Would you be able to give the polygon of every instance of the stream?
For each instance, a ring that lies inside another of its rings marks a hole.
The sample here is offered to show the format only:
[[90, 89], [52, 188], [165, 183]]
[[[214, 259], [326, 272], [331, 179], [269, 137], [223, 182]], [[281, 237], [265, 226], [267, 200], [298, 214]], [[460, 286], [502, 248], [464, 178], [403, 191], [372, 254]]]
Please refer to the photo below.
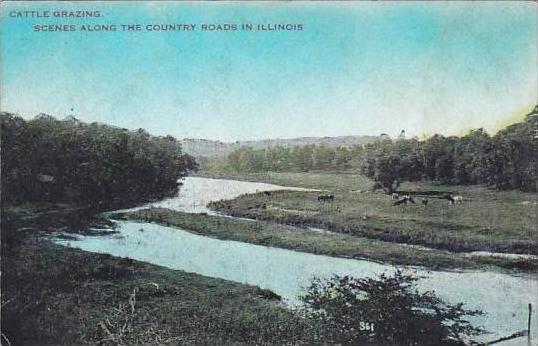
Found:
[[[313, 277], [329, 277], [336, 274], [360, 277], [370, 277], [385, 273], [393, 273], [398, 267], [364, 260], [346, 259], [312, 254], [233, 241], [220, 240], [191, 233], [187, 231], [153, 224], [127, 221], [116, 221], [116, 232], [106, 235], [93, 236], [77, 234], [71, 240], [59, 237], [52, 239], [55, 243], [88, 251], [129, 258], [175, 269], [257, 286], [270, 290], [283, 297], [288, 304], [298, 304], [298, 298]], [[419, 283], [419, 290], [434, 290], [440, 297], [453, 304], [463, 302], [466, 308], [483, 310], [487, 315], [470, 318], [474, 324], [482, 326], [491, 333], [477, 338], [482, 341], [496, 339], [527, 328], [528, 303], [533, 305], [532, 332], [535, 336], [538, 329], [538, 275], [525, 273], [512, 275], [488, 271], [431, 271], [416, 267], [398, 266], [403, 270], [422, 277]], [[142, 209], [152, 206], [192, 213], [216, 214], [205, 206], [209, 201], [234, 198], [242, 194], [263, 191], [286, 190], [306, 190], [261, 183], [193, 177], [186, 177], [178, 196], [147, 204], [130, 210]], [[502, 345], [527, 345], [527, 337], [505, 341]]]

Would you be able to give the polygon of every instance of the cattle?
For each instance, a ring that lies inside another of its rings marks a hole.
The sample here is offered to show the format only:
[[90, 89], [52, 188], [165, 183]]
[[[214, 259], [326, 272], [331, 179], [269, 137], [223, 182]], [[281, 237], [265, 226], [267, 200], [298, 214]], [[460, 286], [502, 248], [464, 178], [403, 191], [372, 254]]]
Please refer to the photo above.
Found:
[[395, 202], [394, 201], [394, 206], [402, 204], [407, 204], [407, 199], [405, 198], [401, 198], [403, 199], [400, 199]]
[[454, 204], [455, 201], [451, 194], [444, 194], [441, 198], [441, 199], [445, 199], [449, 201], [450, 204]]
[[391, 200], [392, 200], [394, 201], [399, 199], [399, 194], [397, 193], [392, 193], [391, 196]]
[[272, 195], [270, 191], [264, 191], [263, 193], [265, 194], [263, 195], [270, 196]]
[[413, 198], [410, 196], [408, 195], [398, 200], [394, 203], [395, 207], [397, 205], [411, 203], [415, 204], [415, 202]]
[[446, 194], [441, 198], [443, 199], [447, 199], [451, 205], [462, 204], [463, 204], [463, 197], [459, 195], [453, 196], [450, 194]]
[[427, 206], [429, 201], [428, 199], [424, 197], [424, 198], [421, 199], [422, 204], [425, 206]]
[[319, 195], [317, 198], [318, 201], [321, 202], [330, 202], [334, 201], [334, 195], [330, 194], [325, 194], [323, 195]]

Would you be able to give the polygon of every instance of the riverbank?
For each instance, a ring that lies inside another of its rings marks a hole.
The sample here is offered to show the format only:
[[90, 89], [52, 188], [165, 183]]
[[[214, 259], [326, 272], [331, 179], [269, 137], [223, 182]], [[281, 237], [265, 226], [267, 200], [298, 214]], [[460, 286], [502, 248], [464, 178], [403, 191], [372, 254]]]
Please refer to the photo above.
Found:
[[[27, 344], [45, 344], [64, 345], [89, 343], [109, 345], [126, 344], [270, 344], [313, 343], [307, 337], [316, 333], [309, 333], [306, 325], [290, 311], [281, 306], [278, 298], [271, 292], [255, 287], [156, 266], [124, 258], [118, 258], [102, 254], [90, 253], [53, 244], [41, 236], [45, 234], [34, 229], [7, 230], [2, 226], [2, 332], [12, 345]], [[4, 238], [5, 233], [17, 233], [16, 243], [13, 237]]]
[[416, 204], [395, 206], [390, 197], [383, 193], [371, 191], [372, 182], [364, 177], [353, 174], [325, 173], [268, 173], [244, 175], [241, 180], [254, 180], [284, 185], [323, 189], [335, 195], [334, 203], [319, 203], [315, 192], [285, 192], [271, 195], [261, 194], [248, 194], [230, 201], [213, 203], [212, 207], [221, 212], [234, 216], [252, 218], [299, 226], [310, 226], [353, 235], [392, 242], [412, 244], [456, 252], [484, 251], [538, 255], [538, 214], [536, 210], [538, 203], [538, 194], [513, 191], [498, 191], [479, 186], [439, 186], [428, 183], [406, 183], [401, 188], [402, 192], [423, 196], [433, 192], [439, 193], [450, 192], [463, 196], [464, 203], [460, 205], [451, 205], [445, 200], [429, 196], [426, 207], [416, 196]]
[[[534, 270], [538, 268], [538, 260], [534, 260], [515, 258], [501, 258], [481, 256], [471, 257], [462, 254], [395, 243], [338, 233], [334, 233], [279, 224], [272, 222], [235, 219], [211, 215], [186, 213], [162, 208], [153, 208], [114, 214], [113, 218], [135, 221], [156, 223], [165, 226], [176, 227], [197, 234], [225, 240], [230, 240], [336, 257], [362, 259], [398, 265], [416, 265], [431, 269], [454, 269], [458, 268], [473, 269], [481, 268]], [[287, 192], [275, 192], [277, 196]]]
[[175, 189], [163, 194], [147, 194], [146, 196], [134, 199], [125, 199], [117, 198], [109, 201], [90, 204], [78, 204], [65, 201], [52, 202], [31, 202], [14, 205], [2, 205], [1, 214], [2, 222], [7, 224], [12, 229], [35, 226], [44, 229], [53, 227], [56, 228], [76, 228], [82, 225], [88, 226], [93, 224], [108, 223], [107, 219], [102, 213], [123, 208], [128, 208], [135, 207], [142, 204], [154, 202], [177, 195], [179, 190]]

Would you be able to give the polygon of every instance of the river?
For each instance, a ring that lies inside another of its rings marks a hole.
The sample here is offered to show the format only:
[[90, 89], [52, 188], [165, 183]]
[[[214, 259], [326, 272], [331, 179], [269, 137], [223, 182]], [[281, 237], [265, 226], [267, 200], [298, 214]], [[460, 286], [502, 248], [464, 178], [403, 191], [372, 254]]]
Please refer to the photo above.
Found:
[[[116, 256], [125, 257], [171, 268], [258, 286], [273, 291], [281, 296], [290, 304], [296, 304], [300, 295], [313, 276], [328, 277], [335, 274], [368, 277], [394, 272], [397, 267], [363, 260], [337, 258], [238, 242], [220, 240], [193, 234], [186, 231], [154, 224], [125, 221], [117, 221], [115, 233], [103, 236], [76, 235], [74, 239], [54, 238], [55, 243], [92, 252], [105, 253]], [[423, 277], [419, 285], [420, 290], [433, 290], [441, 297], [451, 303], [464, 302], [467, 308], [483, 310], [486, 315], [471, 319], [475, 324], [484, 326], [491, 334], [480, 338], [484, 340], [492, 340], [526, 328], [529, 302], [533, 304], [533, 335], [538, 329], [538, 277], [534, 274], [511, 275], [488, 271], [430, 271], [419, 268], [403, 266], [399, 268]], [[242, 194], [268, 190], [297, 189], [268, 184], [192, 177], [187, 177], [178, 196], [135, 208], [139, 209], [151, 206], [168, 208], [185, 212], [202, 213], [214, 213], [205, 207], [208, 202], [223, 199], [230, 199]], [[527, 345], [526, 337], [505, 342], [501, 345]]]

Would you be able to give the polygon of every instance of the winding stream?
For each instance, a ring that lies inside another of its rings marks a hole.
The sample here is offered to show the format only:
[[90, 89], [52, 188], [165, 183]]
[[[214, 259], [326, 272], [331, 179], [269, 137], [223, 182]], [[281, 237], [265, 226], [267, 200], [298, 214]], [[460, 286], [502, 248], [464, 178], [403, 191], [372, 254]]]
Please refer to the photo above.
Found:
[[[117, 221], [116, 233], [104, 236], [77, 235], [75, 239], [53, 239], [56, 243], [89, 251], [130, 258], [162, 266], [253, 285], [268, 289], [280, 295], [290, 304], [297, 304], [297, 298], [313, 276], [326, 277], [336, 274], [369, 277], [385, 272], [390, 273], [395, 271], [397, 267], [363, 260], [336, 258], [250, 244], [240, 242], [220, 240], [193, 234], [186, 231], [154, 224], [125, 221]], [[467, 308], [480, 309], [488, 314], [472, 319], [475, 324], [483, 326], [492, 333], [481, 338], [484, 340], [492, 340], [527, 328], [528, 303], [533, 303], [532, 330], [535, 336], [538, 329], [538, 278], [536, 274], [510, 275], [486, 271], [428, 271], [420, 268], [400, 267], [423, 277], [419, 287], [424, 290], [434, 290], [439, 296], [452, 303], [464, 302]], [[269, 184], [190, 177], [185, 179], [179, 196], [142, 206], [135, 209], [154, 206], [195, 213], [212, 213], [205, 205], [210, 201], [233, 198], [245, 193], [267, 190], [296, 189]], [[527, 345], [527, 337], [505, 342], [501, 345]]]

